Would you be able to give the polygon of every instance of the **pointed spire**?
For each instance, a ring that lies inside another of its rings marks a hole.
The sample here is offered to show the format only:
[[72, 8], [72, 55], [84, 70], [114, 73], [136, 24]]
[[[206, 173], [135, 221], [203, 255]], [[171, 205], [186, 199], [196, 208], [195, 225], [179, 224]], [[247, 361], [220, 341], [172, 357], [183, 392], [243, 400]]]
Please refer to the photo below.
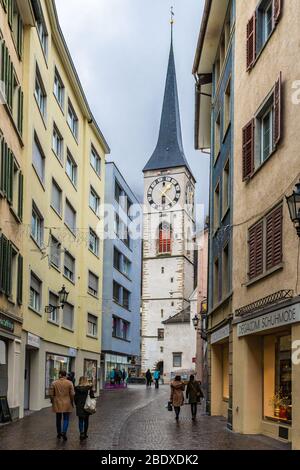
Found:
[[172, 6], [171, 13], [171, 41], [167, 74], [164, 97], [159, 134], [157, 145], [155, 150], [143, 171], [172, 168], [185, 166], [190, 170], [184, 154], [182, 139], [180, 115], [175, 64], [173, 46], [173, 26], [174, 22], [173, 18], [174, 14]]

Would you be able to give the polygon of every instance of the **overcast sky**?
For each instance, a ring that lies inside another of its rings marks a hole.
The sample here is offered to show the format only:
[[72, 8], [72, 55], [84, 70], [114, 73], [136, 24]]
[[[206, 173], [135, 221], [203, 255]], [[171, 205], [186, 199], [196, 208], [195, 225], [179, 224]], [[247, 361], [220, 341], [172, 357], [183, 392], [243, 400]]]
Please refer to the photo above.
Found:
[[56, 0], [61, 26], [95, 118], [111, 148], [109, 159], [114, 161], [138, 197], [142, 198], [143, 184], [142, 170], [152, 153], [157, 143], [170, 43], [170, 6], [174, 6], [175, 17], [174, 34], [174, 47], [185, 154], [197, 180], [197, 202], [208, 204], [208, 184], [209, 164], [208, 157], [194, 150], [194, 78], [191, 72], [203, 8], [203, 0], [83, 0]]

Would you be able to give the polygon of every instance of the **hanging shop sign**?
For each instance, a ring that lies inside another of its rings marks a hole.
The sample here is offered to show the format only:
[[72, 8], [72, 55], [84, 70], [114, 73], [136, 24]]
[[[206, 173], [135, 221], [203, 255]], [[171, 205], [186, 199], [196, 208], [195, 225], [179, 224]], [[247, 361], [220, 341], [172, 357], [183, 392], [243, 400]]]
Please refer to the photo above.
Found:
[[29, 332], [27, 334], [27, 345], [37, 349], [40, 349], [40, 337], [37, 336]]
[[4, 330], [6, 330], [12, 333], [14, 332], [14, 322], [10, 319], [1, 314], [0, 315], [0, 328]]
[[296, 304], [296, 305], [278, 310], [261, 316], [238, 324], [238, 337], [242, 337], [260, 332], [287, 325], [300, 322], [300, 304]]
[[211, 334], [211, 344], [214, 344], [219, 342], [228, 337], [229, 337], [230, 331], [229, 324], [227, 324], [227, 325]]

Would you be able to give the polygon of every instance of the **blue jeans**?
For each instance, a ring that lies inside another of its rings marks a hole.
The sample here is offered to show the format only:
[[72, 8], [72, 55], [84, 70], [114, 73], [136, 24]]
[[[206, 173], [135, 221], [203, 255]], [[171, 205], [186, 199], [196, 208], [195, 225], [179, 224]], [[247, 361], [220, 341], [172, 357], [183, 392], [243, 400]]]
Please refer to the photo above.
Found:
[[[56, 420], [57, 434], [61, 434], [61, 432], [66, 433], [68, 429], [70, 413], [56, 413]], [[63, 431], [61, 431], [61, 423], [63, 417]]]
[[87, 433], [89, 424], [89, 416], [85, 416], [87, 417], [79, 417], [78, 419], [79, 429], [80, 433]]

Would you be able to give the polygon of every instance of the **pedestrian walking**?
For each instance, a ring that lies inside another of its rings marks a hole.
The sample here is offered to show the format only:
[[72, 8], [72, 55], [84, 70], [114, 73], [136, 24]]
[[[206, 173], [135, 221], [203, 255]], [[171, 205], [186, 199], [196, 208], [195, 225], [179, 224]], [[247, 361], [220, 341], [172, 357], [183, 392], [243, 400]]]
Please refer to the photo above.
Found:
[[76, 413], [78, 418], [78, 422], [80, 435], [80, 440], [83, 440], [89, 437], [88, 436], [87, 433], [89, 425], [89, 418], [90, 414], [84, 409], [86, 401], [89, 393], [90, 398], [95, 398], [92, 386], [89, 381], [86, 377], [80, 377], [79, 384], [75, 388], [75, 395], [74, 400], [76, 408]]
[[74, 372], [70, 372], [67, 377], [68, 380], [72, 382], [72, 383], [75, 388], [75, 374]]
[[146, 385], [147, 387], [151, 387], [152, 381], [152, 375], [150, 371], [150, 369], [148, 369], [146, 373]]
[[180, 410], [184, 403], [184, 395], [183, 393], [185, 389], [185, 384], [181, 381], [181, 377], [176, 375], [175, 380], [171, 382], [171, 390], [170, 401], [172, 404], [174, 408], [176, 421], [178, 421], [179, 420]]
[[126, 382], [127, 375], [125, 369], [123, 369], [122, 374], [122, 380], [125, 385]]
[[115, 377], [115, 381], [117, 385], [120, 385], [122, 377], [122, 373], [121, 370], [117, 369], [116, 368]]
[[110, 383], [112, 386], [115, 382], [115, 379], [116, 373], [115, 369], [112, 369], [110, 373]]
[[155, 383], [155, 388], [158, 389], [159, 389], [159, 382], [160, 376], [160, 372], [159, 370], [155, 370], [153, 376]]
[[[55, 414], [56, 412], [56, 419], [57, 437], [58, 439], [62, 438], [65, 442], [67, 439], [67, 432], [69, 424], [69, 418], [74, 406], [74, 389], [73, 385], [71, 381], [67, 380], [67, 375], [66, 371], [62, 370], [59, 374], [59, 379], [53, 382], [50, 388], [50, 398], [52, 405], [52, 409]], [[63, 429], [62, 426], [62, 418], [63, 420]]]
[[201, 398], [203, 398], [203, 393], [200, 386], [199, 382], [195, 381], [195, 379], [194, 375], [191, 375], [189, 381], [187, 385], [186, 393], [186, 397], [189, 401], [189, 403], [191, 407], [192, 420], [195, 421], [197, 413], [197, 404], [201, 402]]

